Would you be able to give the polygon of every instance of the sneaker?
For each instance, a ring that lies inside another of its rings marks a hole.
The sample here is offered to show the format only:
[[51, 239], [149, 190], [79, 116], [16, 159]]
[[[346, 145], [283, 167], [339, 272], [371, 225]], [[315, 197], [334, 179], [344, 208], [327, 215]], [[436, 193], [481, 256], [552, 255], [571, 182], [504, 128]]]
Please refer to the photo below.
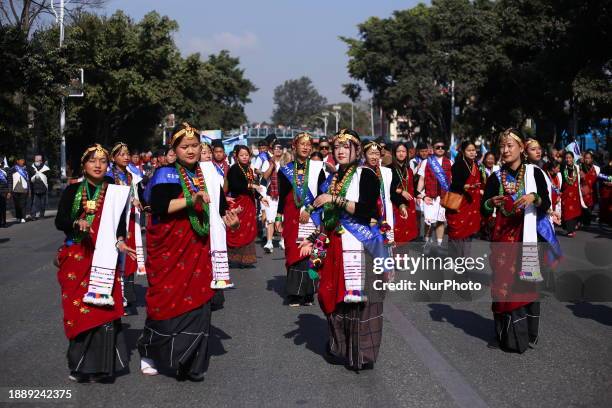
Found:
[[264, 247], [265, 252], [269, 254], [271, 254], [273, 251], [273, 245], [272, 241], [268, 241]]
[[284, 239], [281, 239], [279, 242], [279, 246], [283, 251], [285, 248]]

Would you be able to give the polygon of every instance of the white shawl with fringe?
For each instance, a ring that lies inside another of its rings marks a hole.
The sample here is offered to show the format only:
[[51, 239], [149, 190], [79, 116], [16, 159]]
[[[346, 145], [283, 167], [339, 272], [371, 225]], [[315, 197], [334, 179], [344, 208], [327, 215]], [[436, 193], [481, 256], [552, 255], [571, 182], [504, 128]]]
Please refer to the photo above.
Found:
[[226, 227], [220, 214], [220, 196], [223, 190], [222, 185], [223, 181], [212, 162], [200, 162], [200, 164], [210, 199], [209, 208], [209, 224], [210, 252], [212, 267], [213, 278], [211, 282], [211, 288], [216, 289], [222, 289], [234, 287], [230, 277], [227, 252], [226, 231]]
[[84, 295], [83, 302], [96, 305], [101, 305], [114, 306], [114, 300], [112, 296], [112, 291], [115, 280], [115, 276], [117, 268], [118, 252], [116, 245], [116, 234], [120, 221], [122, 213], [128, 204], [130, 192], [130, 187], [118, 185], [109, 184], [106, 191], [93, 256], [88, 289], [86, 294]]

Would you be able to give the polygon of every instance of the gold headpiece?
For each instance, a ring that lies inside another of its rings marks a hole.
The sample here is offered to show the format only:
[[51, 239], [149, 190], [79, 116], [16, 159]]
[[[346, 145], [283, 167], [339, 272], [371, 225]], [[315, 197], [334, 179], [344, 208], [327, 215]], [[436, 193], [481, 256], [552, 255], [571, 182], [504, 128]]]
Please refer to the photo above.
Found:
[[86, 149], [81, 158], [81, 163], [85, 163], [84, 162], [86, 158], [91, 152], [95, 152], [93, 157], [99, 158], [104, 157], [109, 158], [109, 154], [108, 151], [99, 144], [96, 144]]
[[357, 138], [353, 135], [349, 133], [347, 129], [341, 129], [338, 135], [337, 135], [333, 138], [332, 142], [338, 141], [344, 143], [342, 142], [350, 141], [354, 143], [359, 146], [360, 142], [358, 138]]
[[371, 148], [372, 149], [381, 151], [382, 150], [382, 146], [378, 143], [375, 141], [370, 141], [364, 145], [363, 150], [365, 152]]
[[182, 136], [185, 136], [185, 138], [195, 138], [199, 140], [199, 131], [191, 126], [189, 123], [185, 122], [182, 124], [184, 127], [184, 129], [182, 129], [173, 135], [170, 140], [170, 146], [174, 145], [175, 141]]
[[129, 149], [127, 144], [123, 142], [119, 142], [115, 144], [110, 153], [111, 157], [113, 157], [117, 154], [121, 152], [122, 149], [126, 149], [129, 153]]
[[540, 143], [535, 139], [530, 138], [526, 140], [525, 147], [528, 148], [532, 145], [540, 147]]
[[522, 147], [526, 146], [520, 136], [516, 134], [514, 129], [510, 128], [501, 133], [501, 138], [502, 140], [507, 138], [509, 137], [515, 140]]
[[310, 133], [306, 132], [300, 132], [300, 133], [296, 135], [293, 142], [294, 144], [298, 142], [302, 139], [307, 139], [308, 141], [312, 141], [312, 136]]

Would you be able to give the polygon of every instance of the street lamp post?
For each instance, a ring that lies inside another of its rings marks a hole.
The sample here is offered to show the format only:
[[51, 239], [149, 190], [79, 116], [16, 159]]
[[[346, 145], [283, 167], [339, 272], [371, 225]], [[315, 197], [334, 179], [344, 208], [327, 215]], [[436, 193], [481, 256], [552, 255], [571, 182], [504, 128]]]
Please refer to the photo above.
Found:
[[328, 120], [328, 118], [330, 113], [326, 111], [322, 112], [322, 113], [324, 124], [324, 132], [325, 136], [327, 136]]
[[[65, 116], [65, 97], [61, 96], [60, 115], [60, 135], [61, 141], [60, 150], [61, 172], [61, 181], [65, 184], [67, 177], [66, 146], [66, 141], [64, 133], [66, 119]], [[52, 11], [55, 15], [56, 21], [59, 25], [60, 34], [59, 37], [59, 47], [61, 51], [63, 45], [64, 35], [64, 0], [60, 0], [59, 13], [59, 17], [54, 8], [54, 0], [51, 0], [50, 4]]]
[[336, 122], [336, 133], [339, 131], [340, 109], [341, 111], [342, 107], [338, 105], [334, 105], [332, 108], [333, 112], [331, 113], [335, 116]]

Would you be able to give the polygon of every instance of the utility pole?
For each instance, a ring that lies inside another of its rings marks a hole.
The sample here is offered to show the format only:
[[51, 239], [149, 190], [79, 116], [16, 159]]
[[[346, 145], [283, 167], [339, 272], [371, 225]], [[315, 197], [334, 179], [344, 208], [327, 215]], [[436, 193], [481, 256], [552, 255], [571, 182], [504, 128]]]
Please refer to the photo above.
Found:
[[324, 125], [324, 134], [327, 138], [327, 134], [328, 122], [329, 112], [326, 111], [322, 112], [322, 113]]
[[455, 83], [453, 79], [451, 82], [451, 106], [450, 127], [450, 137], [451, 143], [454, 142], [454, 137], [453, 126], [455, 110]]
[[[65, 116], [65, 97], [61, 96], [60, 115], [60, 133], [61, 143], [60, 147], [61, 175], [62, 184], [65, 185], [67, 178], [66, 145], [66, 139], [64, 133], [66, 119]], [[59, 25], [60, 34], [59, 37], [59, 48], [62, 49], [64, 38], [64, 0], [60, 0], [59, 15], [55, 12], [54, 5], [55, 0], [51, 0], [50, 4], [52, 11], [55, 15], [56, 21]]]
[[375, 136], [374, 129], [374, 117], [373, 98], [371, 98], [370, 103], [371, 124], [371, 134], [373, 138]]

